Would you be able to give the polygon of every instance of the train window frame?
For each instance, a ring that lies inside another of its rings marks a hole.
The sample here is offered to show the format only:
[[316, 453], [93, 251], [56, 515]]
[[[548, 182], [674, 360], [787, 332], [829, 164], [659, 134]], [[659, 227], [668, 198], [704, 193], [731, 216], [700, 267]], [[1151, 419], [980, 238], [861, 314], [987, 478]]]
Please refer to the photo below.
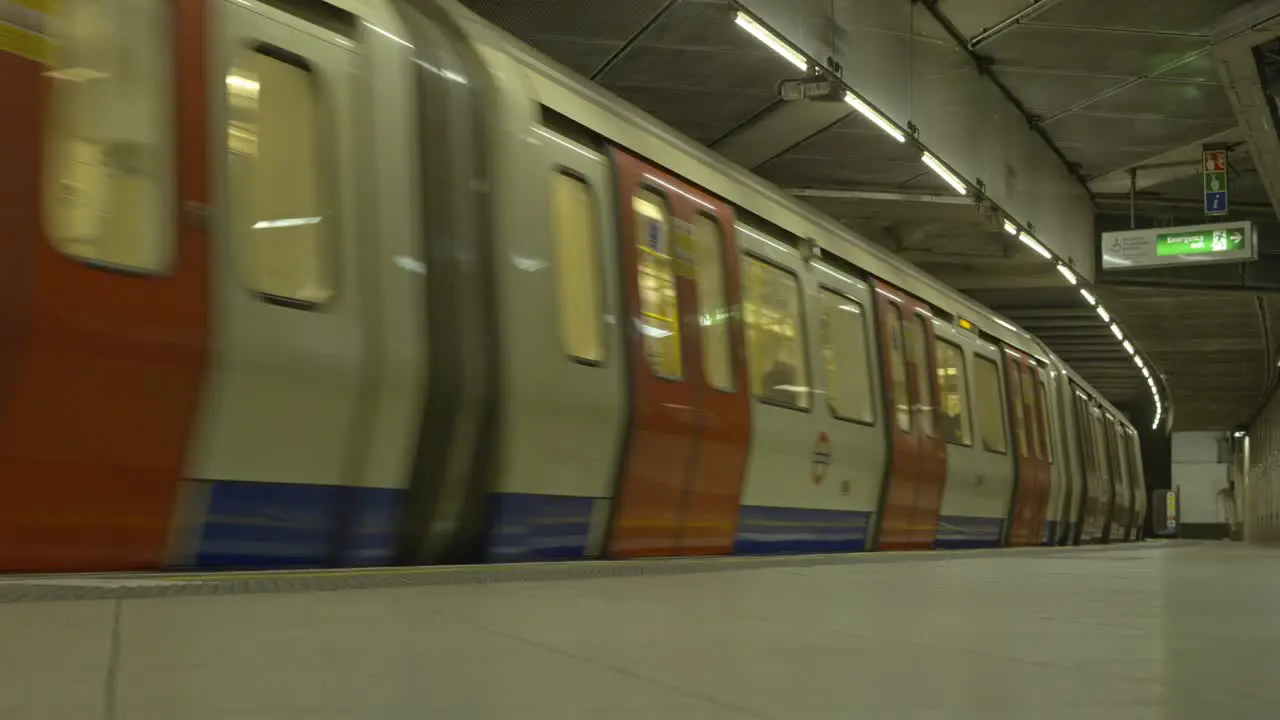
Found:
[[[340, 193], [336, 188], [340, 165], [332, 150], [339, 146], [339, 134], [332, 113], [334, 105], [328, 84], [330, 75], [306, 57], [294, 51], [263, 40], [252, 39], [231, 48], [223, 68], [223, 76], [229, 76], [237, 59], [245, 53], [259, 55], [303, 71], [309, 78], [316, 127], [317, 204], [322, 209], [319, 215], [323, 232], [318, 261], [327, 262], [329, 293], [321, 300], [310, 300], [281, 295], [257, 289], [244, 272], [244, 252], [236, 223], [243, 211], [236, 209], [239, 204], [225, 189], [228, 220], [227, 233], [231, 246], [234, 274], [245, 291], [263, 303], [288, 309], [313, 312], [328, 308], [342, 298], [343, 215], [339, 208]], [[223, 112], [222, 145], [224, 168], [222, 182], [232, 185], [232, 151], [227, 137], [231, 124], [229, 93], [224, 90], [221, 95]]]
[[[967, 423], [969, 437], [967, 442], [962, 442], [943, 437], [947, 444], [970, 448], [974, 447], [975, 443], [972, 418], [971, 401], [968, 384], [969, 378], [968, 369], [964, 349], [959, 343], [937, 337], [935, 333], [935, 354], [934, 367], [935, 379], [938, 368], [936, 356], [940, 348], [944, 345], [956, 351], [960, 361], [958, 385], [960, 389], [962, 408], [961, 413]], [[937, 388], [940, 396], [943, 392], [940, 383]], [[946, 413], [939, 407], [939, 414]]]
[[[892, 394], [892, 412], [898, 432], [906, 434], [914, 434], [916, 429], [915, 414], [912, 410], [911, 401], [911, 383], [908, 368], [904, 319], [901, 304], [894, 302], [887, 303], [891, 317], [886, 318], [890, 335], [889, 350], [889, 383]], [[900, 368], [902, 388], [905, 392], [905, 404], [898, 401], [898, 377], [894, 376], [895, 368]], [[896, 356], [892, 336], [895, 326], [898, 332], [898, 344]], [[905, 414], [901, 411], [903, 407], [907, 408]]]
[[594, 248], [595, 260], [594, 294], [597, 300], [600, 313], [595, 325], [600, 357], [593, 359], [574, 354], [566, 347], [564, 321], [560, 307], [562, 288], [559, 272], [561, 267], [559, 240], [555, 228], [554, 190], [549, 195], [548, 208], [550, 212], [548, 231], [552, 238], [552, 254], [555, 259], [555, 277], [554, 282], [557, 311], [555, 321], [562, 351], [572, 363], [586, 367], [601, 368], [606, 366], [610, 353], [606, 318], [608, 301], [605, 290], [604, 273], [604, 253], [600, 251], [605, 240], [604, 228], [600, 218], [602, 207], [600, 203], [601, 197], [591, 182], [583, 173], [568, 165], [553, 164], [550, 174], [554, 177], [562, 177], [578, 183], [583, 187], [590, 205], [589, 214], [593, 236], [589, 245]]
[[[664, 321], [672, 324], [675, 344], [679, 354], [677, 365], [679, 371], [677, 375], [666, 375], [658, 371], [648, 354], [643, 332], [641, 332], [641, 350], [652, 377], [661, 380], [674, 383], [682, 383], [687, 381], [686, 361], [687, 357], [684, 340], [684, 329], [681, 322], [679, 276], [676, 270], [676, 257], [674, 253], [674, 223], [677, 219], [672, 211], [670, 198], [667, 191], [648, 181], [640, 181], [631, 191], [626, 207], [630, 214], [628, 220], [634, 223], [636, 215], [634, 203], [641, 193], [649, 193], [662, 201], [659, 205], [663, 213], [664, 229], [668, 253], [666, 257], [671, 283], [674, 293], [674, 306], [675, 318]], [[641, 245], [638, 237], [631, 240], [636, 256], [635, 270], [629, 282], [633, 283], [637, 291], [637, 303], [643, 303], [639, 285]], [[644, 313], [642, 307], [637, 307], [638, 312]]]
[[807, 405], [797, 405], [763, 397], [755, 392], [754, 374], [750, 341], [751, 324], [748, 320], [745, 310], [747, 293], [745, 272], [743, 277], [741, 297], [743, 306], [744, 352], [747, 358], [748, 391], [755, 401], [770, 406], [808, 414], [813, 412], [814, 396], [812, 364], [810, 359], [805, 288], [801, 277], [798, 272], [749, 248], [740, 252], [741, 259], [748, 262], [756, 261], [790, 276], [794, 282], [797, 302], [796, 324], [798, 333], [797, 344], [802, 355], [801, 362], [805, 372], [804, 380], [806, 387], [804, 395], [807, 399]]
[[1002, 364], [998, 358], [992, 358], [979, 353], [972, 353], [975, 359], [990, 366], [994, 374], [996, 393], [996, 408], [1000, 422], [999, 434], [1002, 440], [1002, 449], [989, 449], [985, 442], [986, 438], [984, 429], [982, 438], [984, 442], [981, 448], [983, 452], [998, 455], [1009, 456], [1012, 451], [1013, 440], [1009, 422], [1007, 389], [1002, 371]]
[[[721, 218], [709, 211], [696, 210], [691, 224], [691, 235], [695, 252], [693, 261], [697, 316], [699, 320], [698, 347], [703, 380], [712, 391], [727, 394], [737, 393], [737, 367], [735, 361], [733, 329], [734, 314], [729, 295], [729, 268], [725, 246], [729, 238]], [[711, 325], [703, 325], [701, 321], [703, 314], [703, 286], [700, 259], [702, 245], [697, 236], [697, 224], [700, 219], [709, 221], [717, 235], [716, 252], [720, 277], [720, 298], [726, 314], [725, 333], [724, 337], [726, 358], [728, 365], [728, 385], [724, 386], [717, 384], [708, 372], [706, 347], [707, 329]]]
[[[925, 435], [930, 438], [939, 438], [938, 424], [936, 414], [938, 410], [935, 403], [936, 379], [935, 357], [928, 347], [933, 318], [931, 314], [919, 308], [913, 308], [910, 314], [913, 322], [919, 333], [919, 357], [914, 360], [917, 366], [923, 362], [924, 368], [917, 367], [915, 389], [918, 395], [922, 393], [927, 397], [917, 397], [917, 405], [916, 409], [921, 417]], [[906, 324], [904, 324], [904, 347], [906, 344]]]
[[[67, 97], [66, 91], [80, 88], [85, 81], [67, 75], [76, 68], [61, 67], [59, 55], [47, 62], [44, 74], [54, 82], [41, 105], [46, 115], [38, 158], [41, 177], [35, 180], [39, 197], [38, 224], [44, 240], [58, 255], [83, 266], [120, 275], [145, 279], [174, 277], [182, 252], [180, 223], [177, 219], [181, 201], [178, 190], [180, 169], [180, 126], [171, 106], [177, 101], [176, 72], [168, 63], [162, 63], [164, 75], [152, 90], [162, 86], [161, 96], [157, 100], [158, 110], [152, 118], [161, 137], [146, 145], [155, 158], [152, 188], [148, 188], [151, 220], [154, 224], [153, 262], [146, 266], [90, 257], [70, 249], [69, 233], [63, 232], [66, 212], [53, 207], [61, 193], [56, 191], [65, 181], [62, 159], [57, 143], [73, 133], [63, 131], [81, 121], [63, 108], [74, 100]], [[150, 49], [158, 57], [168, 60], [176, 49], [179, 39], [172, 31], [143, 34], [157, 44]], [[50, 15], [56, 25], [69, 22], [65, 17], [69, 4], [60, 4]], [[175, 11], [167, 6], [158, 10], [166, 27], [174, 22]], [[109, 180], [111, 194], [104, 205], [110, 206], [116, 191], [114, 182]], [[101, 228], [93, 237], [100, 242], [110, 232]], [[66, 38], [54, 37], [60, 45], [66, 45]]]
[[[876, 380], [874, 370], [875, 366], [874, 319], [868, 320], [868, 310], [866, 304], [852, 297], [848, 293], [824, 283], [818, 283], [819, 313], [823, 310], [821, 300], [823, 293], [829, 293], [857, 306], [863, 319], [861, 326], [864, 349], [865, 371], [864, 375], [868, 398], [867, 410], [870, 415], [869, 419], [861, 419], [836, 412], [831, 406], [830, 402], [827, 403], [828, 413], [832, 418], [844, 422], [874, 428], [878, 422], [878, 416], [874, 393]], [[825, 390], [829, 395], [829, 385]]]
[[1040, 411], [1044, 428], [1045, 438], [1044, 438], [1047, 461], [1052, 466], [1056, 461], [1056, 450], [1051, 425], [1050, 398], [1049, 383], [1045, 373], [1042, 368], [1037, 374], [1041, 392]]

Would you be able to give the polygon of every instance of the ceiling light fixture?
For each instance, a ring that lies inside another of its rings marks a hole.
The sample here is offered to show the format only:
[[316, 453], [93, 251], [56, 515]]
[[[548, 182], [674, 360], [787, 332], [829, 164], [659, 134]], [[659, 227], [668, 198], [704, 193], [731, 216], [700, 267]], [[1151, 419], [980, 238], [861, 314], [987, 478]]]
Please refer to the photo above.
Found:
[[924, 152], [921, 157], [922, 161], [958, 193], [962, 195], [967, 195], [967, 187], [962, 180], [948, 169], [934, 156], [928, 152]]
[[1074, 285], [1078, 284], [1078, 278], [1072, 270], [1064, 264], [1057, 264], [1057, 269], [1070, 284]]
[[1135, 355], [1135, 348], [1129, 340], [1123, 341], [1123, 346], [1131, 355]]
[[1052, 255], [1036, 238], [1025, 232], [1021, 232], [1018, 236], [1019, 240], [1026, 245], [1048, 260], [1052, 260]]
[[1097, 305], [1096, 311], [1103, 321], [1109, 323], [1111, 319], [1110, 315], [1102, 305]]
[[1095, 296], [1086, 289], [1081, 287], [1080, 292], [1081, 294], [1091, 306], [1096, 306], [1097, 302]]
[[783, 58], [802, 71], [807, 72], [810, 67], [806, 58], [783, 41], [775, 36], [767, 30], [753, 18], [744, 12], [738, 11], [734, 22], [744, 29]]
[[1005, 232], [1011, 235], [1016, 236], [1018, 235], [1019, 231], [1016, 225], [1011, 219], [1005, 218], [1003, 225]]
[[886, 118], [871, 107], [865, 101], [849, 91], [845, 96], [845, 101], [861, 114], [898, 142], [905, 142], [906, 137], [904, 133], [896, 127]]
[[1146, 367], [1142, 367], [1141, 370], [1145, 378], [1150, 379], [1151, 377], [1150, 371]]
[[1122, 332], [1118, 325], [1113, 322], [1110, 326], [1110, 330], [1117, 339], [1118, 340], [1123, 341], [1124, 337]]

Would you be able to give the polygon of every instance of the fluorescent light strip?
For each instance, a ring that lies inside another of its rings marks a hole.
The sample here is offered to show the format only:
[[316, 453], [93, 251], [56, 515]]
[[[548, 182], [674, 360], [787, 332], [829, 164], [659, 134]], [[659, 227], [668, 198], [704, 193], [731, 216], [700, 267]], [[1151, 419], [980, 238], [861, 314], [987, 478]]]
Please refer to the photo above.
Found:
[[1096, 306], [1097, 301], [1094, 295], [1090, 293], [1087, 289], [1081, 287], [1080, 292], [1081, 294], [1091, 306]]
[[1135, 354], [1135, 348], [1129, 340], [1125, 340], [1123, 343], [1123, 347], [1132, 355]]
[[1151, 377], [1150, 371], [1147, 368], [1143, 367], [1142, 369], [1141, 367], [1142, 373], [1146, 378], [1150, 379]]
[[1122, 332], [1118, 325], [1113, 322], [1110, 326], [1110, 330], [1117, 339], [1123, 341], [1124, 337]]
[[1063, 264], [1058, 264], [1057, 269], [1070, 284], [1074, 285], [1078, 284], [1078, 279], [1074, 272], [1065, 265]]
[[967, 195], [967, 187], [962, 180], [945, 167], [935, 156], [928, 152], [924, 152], [921, 157], [922, 161], [957, 192], [962, 195]]
[[905, 141], [906, 137], [904, 133], [896, 127], [887, 119], [871, 107], [859, 97], [850, 92], [845, 94], [845, 101], [861, 114], [901, 144]]
[[1025, 232], [1021, 232], [1018, 236], [1019, 240], [1046, 259], [1052, 259], [1051, 253], [1032, 236]]
[[1145, 365], [1143, 360], [1140, 355], [1135, 355], [1134, 357], [1136, 365], [1141, 369], [1145, 369]]
[[772, 34], [746, 13], [739, 11], [736, 16], [735, 22], [761, 42], [767, 46], [800, 70], [807, 72], [809, 67], [807, 59], [780, 39]]
[[1109, 314], [1103, 306], [1098, 305], [1096, 309], [1097, 312], [1104, 322], [1110, 322], [1111, 318]]
[[1005, 232], [1011, 235], [1016, 236], [1020, 233], [1016, 225], [1009, 219], [1005, 219], [1003, 225]]

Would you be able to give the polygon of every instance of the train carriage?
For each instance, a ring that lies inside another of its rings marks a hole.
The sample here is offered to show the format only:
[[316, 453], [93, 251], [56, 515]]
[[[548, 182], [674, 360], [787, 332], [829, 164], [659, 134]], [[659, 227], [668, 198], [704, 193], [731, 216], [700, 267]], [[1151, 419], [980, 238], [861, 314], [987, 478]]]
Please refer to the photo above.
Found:
[[449, 0], [119, 0], [135, 13], [104, 14], [94, 0], [68, 0], [50, 12], [43, 43], [0, 54], [0, 75], [16, 101], [0, 137], [0, 212], [10, 232], [0, 242], [0, 288], [0, 571], [97, 570], [173, 567], [281, 567], [982, 547], [1137, 539], [1146, 508], [1134, 428], [1032, 336], [801, 203], [539, 56]]

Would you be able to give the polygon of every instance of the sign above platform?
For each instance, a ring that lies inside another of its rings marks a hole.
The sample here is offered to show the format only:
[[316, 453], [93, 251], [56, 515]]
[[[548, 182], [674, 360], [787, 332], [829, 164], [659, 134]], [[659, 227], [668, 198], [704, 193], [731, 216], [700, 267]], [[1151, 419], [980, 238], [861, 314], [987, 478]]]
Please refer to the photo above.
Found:
[[1257, 246], [1255, 228], [1251, 222], [1231, 222], [1190, 226], [1125, 230], [1102, 234], [1102, 266], [1104, 270], [1135, 270], [1156, 267], [1233, 262], [1249, 262], [1257, 259]]
[[1228, 164], [1227, 151], [1223, 149], [1206, 149], [1202, 151], [1203, 166], [1204, 194], [1204, 214], [1211, 216], [1228, 214], [1229, 210], [1228, 199]]

